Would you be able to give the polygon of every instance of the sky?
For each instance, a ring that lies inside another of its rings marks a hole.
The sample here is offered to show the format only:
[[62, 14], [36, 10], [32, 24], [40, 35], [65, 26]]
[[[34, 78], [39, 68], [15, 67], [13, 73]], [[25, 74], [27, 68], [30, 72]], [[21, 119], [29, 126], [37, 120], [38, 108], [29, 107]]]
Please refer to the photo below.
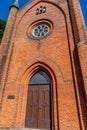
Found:
[[[2, 0], [2, 2], [0, 4], [0, 18], [5, 19], [3, 20], [7, 20], [9, 13], [9, 6], [13, 4], [15, 0]], [[79, 0], [80, 2], [80, 3], [82, 10], [85, 21], [87, 27], [87, 0]], [[31, 1], [29, 0], [19, 0], [19, 8], [21, 8], [27, 4], [27, 3]]]

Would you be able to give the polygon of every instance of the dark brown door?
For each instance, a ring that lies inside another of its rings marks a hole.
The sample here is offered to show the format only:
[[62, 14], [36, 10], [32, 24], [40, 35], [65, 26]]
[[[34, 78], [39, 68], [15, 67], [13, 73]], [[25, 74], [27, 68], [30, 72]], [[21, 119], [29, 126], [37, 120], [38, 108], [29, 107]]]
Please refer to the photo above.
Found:
[[51, 109], [50, 111], [51, 105], [51, 98], [50, 100], [51, 95], [50, 84], [43, 84], [39, 85], [29, 85], [28, 96], [27, 104], [26, 117], [25, 126], [29, 128], [39, 128], [46, 129], [50, 129], [51, 125]]

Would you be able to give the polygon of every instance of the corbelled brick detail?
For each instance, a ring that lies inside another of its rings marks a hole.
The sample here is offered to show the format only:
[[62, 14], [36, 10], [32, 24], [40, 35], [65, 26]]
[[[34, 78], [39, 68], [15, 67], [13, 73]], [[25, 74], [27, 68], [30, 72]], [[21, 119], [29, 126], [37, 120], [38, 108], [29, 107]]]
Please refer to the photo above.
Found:
[[[34, 0], [19, 11], [14, 7], [11, 8], [11, 10], [3, 39], [2, 41], [0, 57], [2, 58], [3, 53], [5, 48], [6, 60], [1, 60], [1, 64], [4, 65], [4, 70], [0, 66], [1, 75], [0, 98], [0, 128], [21, 128], [25, 127], [25, 120], [27, 100], [27, 95], [28, 85], [29, 81], [34, 73], [39, 69], [46, 71], [50, 76], [52, 81], [51, 85], [52, 91], [52, 130], [85, 130], [87, 126], [87, 108], [86, 103], [87, 83], [87, 75], [86, 70], [87, 58], [86, 51], [87, 53], [87, 48], [85, 36], [85, 28], [81, 12], [80, 5], [78, 0], [60, 0], [56, 1], [52, 0], [46, 1]], [[31, 36], [33, 25], [37, 24], [39, 21], [42, 22], [46, 21], [52, 25], [49, 35], [42, 39], [36, 39]], [[36, 9], [42, 6], [46, 6], [46, 12], [36, 15]], [[8, 99], [8, 96], [13, 96], [13, 99]], [[15, 14], [15, 20], [13, 17]], [[5, 42], [7, 44], [4, 46]]]

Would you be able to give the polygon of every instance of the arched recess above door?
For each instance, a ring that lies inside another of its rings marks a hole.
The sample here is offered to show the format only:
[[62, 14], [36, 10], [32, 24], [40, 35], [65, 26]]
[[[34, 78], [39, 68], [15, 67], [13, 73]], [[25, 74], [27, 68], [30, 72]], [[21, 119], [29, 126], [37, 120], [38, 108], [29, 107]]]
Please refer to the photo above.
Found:
[[[35, 57], [26, 61], [24, 65], [18, 70], [15, 76], [13, 83], [17, 83], [18, 81], [18, 83], [22, 82], [24, 83], [26, 79], [27, 81], [28, 82], [30, 75], [33, 75], [37, 69], [38, 70], [40, 68], [44, 70], [50, 75], [55, 78], [52, 79], [55, 79], [56, 81], [59, 80], [59, 81], [68, 82], [72, 82], [72, 79], [71, 78], [67, 79], [68, 78], [64, 77], [64, 74], [59, 65], [55, 63], [52, 59], [51, 59], [47, 57], [42, 56], [38, 57]], [[57, 80], [56, 80], [56, 77], [57, 77]], [[28, 76], [28, 80], [27, 78]]]
[[37, 70], [33, 76], [31, 78], [29, 82], [29, 84], [49, 84], [51, 82], [50, 79], [50, 78], [46, 72], [40, 69], [38, 70]]
[[[42, 57], [38, 57], [37, 59], [37, 57], [30, 60], [25, 63], [24, 66], [21, 67], [15, 77], [14, 82], [17, 83], [18, 81], [19, 84], [22, 83], [24, 84], [26, 82], [27, 84], [30, 79], [32, 75], [33, 77], [33, 75], [37, 70], [41, 69], [47, 73], [50, 77], [52, 79], [55, 81], [56, 81], [56, 77], [59, 77], [60, 81], [61, 80], [60, 73], [60, 69], [58, 69], [56, 65], [48, 59], [44, 57], [40, 56]], [[41, 61], [45, 61], [45, 63], [44, 63]], [[57, 72], [57, 76], [56, 76], [56, 72]]]

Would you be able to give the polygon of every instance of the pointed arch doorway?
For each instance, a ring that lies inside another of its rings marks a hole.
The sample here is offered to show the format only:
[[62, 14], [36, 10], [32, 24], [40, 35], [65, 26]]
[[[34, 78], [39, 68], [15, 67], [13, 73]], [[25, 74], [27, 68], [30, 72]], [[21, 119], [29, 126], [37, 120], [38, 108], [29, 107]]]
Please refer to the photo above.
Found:
[[52, 101], [51, 98], [51, 82], [50, 78], [46, 72], [42, 70], [38, 70], [31, 78], [29, 82], [28, 92], [27, 101], [26, 114], [25, 127], [29, 128], [40, 129], [46, 129], [51, 130], [52, 120], [51, 102]]

